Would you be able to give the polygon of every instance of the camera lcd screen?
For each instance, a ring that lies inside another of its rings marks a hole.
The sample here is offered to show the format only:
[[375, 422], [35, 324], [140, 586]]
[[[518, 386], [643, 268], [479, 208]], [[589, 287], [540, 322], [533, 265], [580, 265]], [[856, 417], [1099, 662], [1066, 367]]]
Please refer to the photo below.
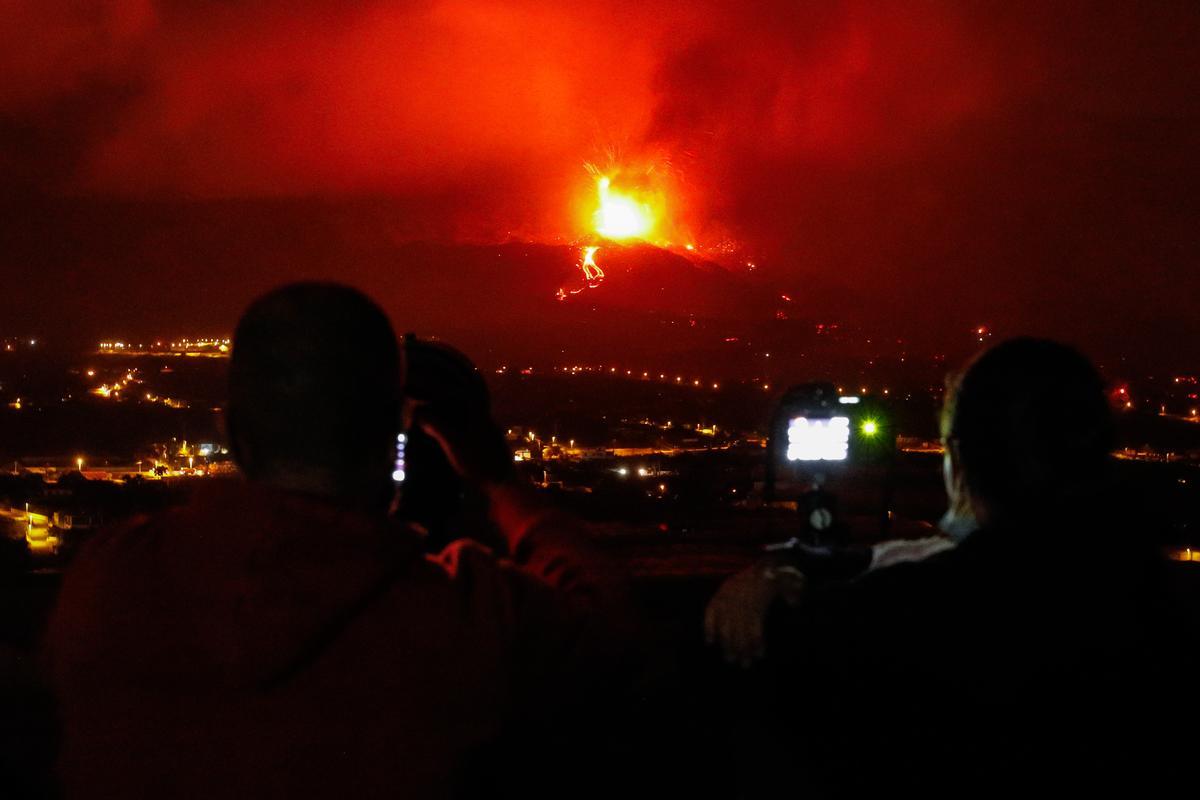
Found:
[[836, 416], [829, 418], [809, 418], [801, 416], [791, 418], [788, 424], [786, 457], [788, 461], [844, 461], [848, 456], [850, 432], [850, 419], [844, 416]]
[[393, 479], [396, 483], [401, 483], [405, 480], [406, 474], [406, 468], [405, 455], [406, 451], [407, 437], [405, 433], [399, 433], [397, 436], [394, 467], [392, 475]]

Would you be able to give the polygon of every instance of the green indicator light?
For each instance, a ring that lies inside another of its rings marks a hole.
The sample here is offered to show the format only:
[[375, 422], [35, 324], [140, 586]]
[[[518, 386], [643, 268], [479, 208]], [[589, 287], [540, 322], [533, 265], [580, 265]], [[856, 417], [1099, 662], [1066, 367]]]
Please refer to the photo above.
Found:
[[876, 421], [872, 420], [866, 420], [861, 425], [861, 432], [867, 436], [874, 436], [878, 431], [878, 425]]

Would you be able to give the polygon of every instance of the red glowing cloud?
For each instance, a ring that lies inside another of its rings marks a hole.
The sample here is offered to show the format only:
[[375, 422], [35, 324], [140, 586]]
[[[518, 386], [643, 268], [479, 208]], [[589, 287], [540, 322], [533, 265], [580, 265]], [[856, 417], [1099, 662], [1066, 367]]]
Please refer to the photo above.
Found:
[[[951, 331], [988, 319], [1046, 333], [1098, 332], [1119, 344], [1171, 319], [1191, 319], [1183, 300], [1199, 290], [1194, 273], [1200, 142], [1195, 76], [1200, 74], [1200, 12], [1194, 4], [1015, 4], [1011, 2], [819, 2], [703, 0], [590, 4], [521, 0], [199, 2], [195, 0], [11, 0], [0, 23], [0, 196], [24, 212], [30, 197], [112, 205], [113, 198], [145, 203], [313, 202], [331, 210], [315, 216], [328, 238], [305, 250], [311, 264], [285, 264], [256, 241], [244, 243], [244, 261], [261, 260], [264, 284], [351, 258], [365, 228], [398, 240], [535, 241], [593, 247], [599, 187], [588, 163], [612, 179], [612, 191], [653, 213], [650, 238], [719, 253], [732, 242], [804, 310], [814, 278], [828, 279], [854, 309], [875, 303], [888, 318], [923, 325], [933, 308], [944, 311]], [[70, 253], [62, 225], [86, 228], [95, 215], [58, 220], [54, 208], [36, 216], [49, 241], [33, 241], [26, 223], [0, 223], [0, 239], [15, 231], [26, 253], [73, 271], [93, 258], [116, 264], [136, 263], [163, 249], [146, 244], [146, 253]], [[165, 237], [149, 210], [137, 230]], [[184, 252], [197, 231], [186, 230], [170, 242]], [[204, 216], [178, 211], [183, 229]], [[362, 219], [344, 209], [364, 202]], [[602, 249], [597, 265], [615, 263]]]
[[[140, 196], [234, 197], [351, 194], [421, 195], [460, 190], [484, 197], [500, 228], [564, 228], [563, 204], [591, 182], [582, 165], [618, 158], [639, 166], [654, 160], [670, 171], [677, 212], [695, 229], [730, 197], [731, 172], [748, 156], [875, 159], [985, 108], [994, 93], [992, 66], [977, 59], [979, 42], [952, 10], [850, 4], [815, 14], [797, 14], [788, 4], [694, 3], [628, 3], [581, 9], [574, 4], [448, 0], [427, 3], [309, 4], [159, 4], [126, 0], [78, 17], [25, 2], [20, 22], [7, 28], [10, 47], [0, 58], [0, 101], [11, 109], [69, 104], [103, 106], [69, 160], [75, 168], [55, 178], [67, 191]], [[33, 29], [49, 46], [33, 48], [27, 29]], [[115, 97], [96, 94], [95, 86], [119, 87]]]

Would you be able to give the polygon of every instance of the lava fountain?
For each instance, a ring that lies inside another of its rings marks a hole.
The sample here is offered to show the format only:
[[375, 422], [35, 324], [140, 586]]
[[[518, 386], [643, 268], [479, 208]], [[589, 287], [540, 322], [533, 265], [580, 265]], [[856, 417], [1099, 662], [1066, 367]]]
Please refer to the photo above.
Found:
[[606, 238], [618, 240], [633, 238], [645, 238], [653, 230], [655, 219], [653, 211], [649, 204], [640, 202], [632, 197], [618, 192], [611, 187], [611, 178], [601, 175], [597, 181], [599, 203], [594, 220], [596, 233]]

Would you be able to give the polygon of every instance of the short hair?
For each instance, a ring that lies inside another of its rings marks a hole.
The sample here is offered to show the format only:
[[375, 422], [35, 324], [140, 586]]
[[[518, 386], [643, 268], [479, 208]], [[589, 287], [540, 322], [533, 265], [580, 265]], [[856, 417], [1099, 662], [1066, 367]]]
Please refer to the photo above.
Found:
[[235, 332], [230, 371], [230, 406], [237, 433], [253, 451], [250, 477], [255, 478], [292, 466], [316, 467], [353, 481], [392, 442], [399, 425], [403, 359], [388, 316], [363, 293], [344, 285], [311, 282], [286, 285], [254, 301], [242, 317]]
[[950, 377], [942, 417], [942, 435], [956, 444], [967, 489], [990, 506], [994, 513], [1060, 498], [1098, 484], [1107, 468], [1113, 440], [1113, 422], [1103, 379], [1085, 356], [1065, 345], [1044, 339], [1018, 338], [998, 344], [975, 358], [960, 375]]

